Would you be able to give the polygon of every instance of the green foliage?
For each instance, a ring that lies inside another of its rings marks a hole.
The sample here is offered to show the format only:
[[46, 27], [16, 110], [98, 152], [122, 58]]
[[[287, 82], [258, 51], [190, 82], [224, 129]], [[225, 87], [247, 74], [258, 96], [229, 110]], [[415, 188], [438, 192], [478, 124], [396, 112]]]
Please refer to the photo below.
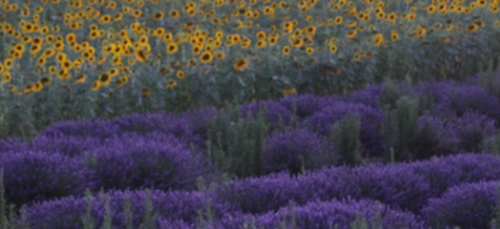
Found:
[[124, 208], [124, 212], [126, 229], [133, 229], [132, 218], [131, 206], [131, 202], [130, 195], [126, 194], [125, 193], [124, 200], [124, 205], [123, 203]]
[[343, 159], [346, 164], [350, 166], [355, 166], [361, 164], [360, 137], [360, 118], [358, 114], [349, 113], [341, 120], [335, 123], [331, 128], [330, 141], [334, 143], [335, 149], [339, 152]]
[[392, 81], [389, 80], [384, 83], [383, 88], [379, 96], [379, 103], [381, 107], [388, 107], [388, 109], [395, 109], [396, 107], [396, 103], [397, 101], [401, 96], [398, 89], [396, 84]]
[[380, 202], [377, 201], [377, 211], [376, 215], [372, 218], [370, 219], [369, 223], [368, 223], [366, 218], [361, 218], [358, 211], [357, 213], [356, 211], [356, 218], [350, 225], [351, 229], [382, 229], [380, 207]]
[[7, 206], [5, 196], [5, 189], [3, 180], [4, 170], [2, 167], [0, 170], [0, 228], [3, 229], [7, 229], [9, 224], [8, 222], [6, 208]]
[[209, 139], [207, 142], [207, 151], [212, 163], [214, 170], [219, 171], [224, 171], [239, 177], [243, 177], [258, 176], [261, 172], [262, 156], [264, 139], [269, 129], [267, 122], [264, 115], [262, 108], [255, 118], [250, 114], [245, 118], [240, 117], [240, 110], [238, 106], [235, 108], [230, 108], [228, 113], [226, 109], [218, 112], [211, 124], [208, 133]]
[[91, 214], [92, 210], [92, 198], [93, 200], [92, 194], [89, 188], [87, 188], [85, 192], [86, 197], [87, 201], [87, 205], [86, 214], [82, 217], [81, 218], [83, 229], [94, 229], [94, 219]]
[[490, 222], [491, 229], [500, 229], [500, 184], [497, 189], [498, 189], [498, 196], [497, 205], [494, 212], [494, 217]]
[[213, 225], [213, 215], [212, 202], [211, 200], [207, 200], [204, 204], [204, 209], [197, 210], [198, 216], [197, 228], [207, 228], [209, 224], [210, 225]]
[[101, 227], [101, 229], [111, 229], [111, 225], [113, 217], [113, 213], [110, 208], [110, 198], [108, 194], [102, 195], [103, 198], [106, 198], [105, 206], [105, 210], [104, 221]]
[[480, 71], [478, 75], [478, 85], [482, 87], [498, 97], [500, 97], [500, 81], [496, 80], [495, 73], [496, 68], [498, 64], [498, 59], [490, 59], [487, 63], [482, 66]]
[[487, 139], [485, 139], [483, 148], [490, 153], [496, 155], [500, 156], [500, 134], [497, 134]]
[[394, 149], [395, 153], [395, 161], [408, 161], [412, 159], [412, 147], [418, 132], [418, 99], [412, 99], [407, 96], [404, 96], [397, 100], [395, 109], [388, 109], [386, 106], [383, 128], [383, 132], [385, 140], [389, 147]]
[[149, 189], [146, 189], [145, 208], [144, 214], [143, 217], [143, 221], [139, 227], [141, 229], [155, 229], [156, 227], [156, 219], [158, 215], [159, 214], [155, 213], [153, 204], [151, 198]]

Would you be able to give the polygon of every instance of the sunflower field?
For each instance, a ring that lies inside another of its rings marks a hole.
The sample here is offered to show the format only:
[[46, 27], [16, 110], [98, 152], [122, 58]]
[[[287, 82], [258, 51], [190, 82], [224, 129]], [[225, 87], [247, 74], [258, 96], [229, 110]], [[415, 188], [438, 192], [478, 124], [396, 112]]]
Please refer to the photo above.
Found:
[[99, 117], [108, 118], [127, 113], [154, 111], [181, 111], [207, 104], [222, 108], [224, 104], [266, 99], [279, 99], [283, 94], [308, 93], [323, 95], [335, 93], [345, 93], [388, 79], [419, 81], [442, 79], [461, 79], [487, 69], [496, 68], [500, 43], [496, 37], [500, 29], [498, 0], [306, 0], [187, 0], [38, 0], [34, 1], [0, 0], [0, 136], [29, 136], [56, 121]]

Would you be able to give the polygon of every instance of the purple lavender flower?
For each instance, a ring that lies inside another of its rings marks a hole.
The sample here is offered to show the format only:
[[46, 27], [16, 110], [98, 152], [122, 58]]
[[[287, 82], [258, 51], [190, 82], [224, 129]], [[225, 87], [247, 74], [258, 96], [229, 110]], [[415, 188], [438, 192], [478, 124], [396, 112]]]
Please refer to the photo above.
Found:
[[356, 175], [356, 183], [361, 190], [361, 197], [378, 200], [385, 204], [416, 212], [420, 209], [429, 197], [430, 187], [428, 183], [423, 177], [408, 169], [408, 165], [403, 163], [394, 166], [388, 165], [384, 166], [377, 164], [355, 168], [354, 171]]
[[[171, 191], [165, 192], [158, 190], [150, 190], [150, 197], [153, 204], [153, 210], [158, 216], [156, 225], [163, 229], [167, 225], [178, 225], [182, 227], [195, 224], [198, 217], [198, 211], [203, 211], [207, 203], [211, 201], [208, 196], [200, 192]], [[74, 229], [81, 228], [81, 218], [86, 214], [87, 202], [86, 197], [79, 197], [71, 196], [56, 200], [48, 201], [35, 204], [27, 208], [26, 217], [31, 228], [49, 228]], [[145, 210], [144, 205], [146, 194], [146, 190], [111, 191], [103, 195], [94, 194], [91, 201], [92, 205], [91, 215], [95, 220], [95, 225], [97, 229], [102, 225], [105, 212], [105, 203], [109, 197], [110, 209], [113, 213], [112, 224], [112, 228], [125, 228], [125, 198], [129, 197], [130, 205], [130, 209], [133, 228], [139, 228]], [[211, 207], [214, 218], [221, 218], [229, 212], [235, 212], [226, 204], [212, 203]]]
[[135, 189], [143, 187], [150, 187], [164, 190], [171, 189], [190, 189], [194, 187], [194, 181], [196, 177], [205, 173], [205, 163], [200, 159], [191, 155], [190, 151], [175, 136], [154, 132], [144, 135], [139, 135], [135, 133], [128, 133], [118, 137], [111, 138], [105, 141], [101, 147], [95, 149], [87, 155], [85, 162], [88, 167], [97, 173], [95, 178], [99, 185], [106, 189], [124, 189], [128, 188]]
[[168, 134], [172, 134], [181, 140], [185, 140], [192, 136], [192, 131], [188, 122], [184, 119], [172, 114], [157, 113], [155, 114], [136, 114], [126, 115], [113, 119], [112, 123], [118, 126], [120, 133], [127, 132], [134, 132], [140, 134], [144, 134], [152, 132], [158, 132]]
[[283, 98], [279, 102], [279, 104], [287, 108], [291, 112], [293, 113], [294, 109], [293, 105], [295, 101], [296, 114], [300, 119], [306, 118], [319, 111], [333, 102], [340, 99], [337, 97], [327, 97], [325, 96], [321, 97], [310, 94], [305, 94], [303, 95], [297, 95], [287, 96]]
[[268, 229], [280, 228], [281, 223], [285, 221], [285, 228], [291, 228], [294, 217], [297, 229], [323, 229], [337, 226], [341, 229], [351, 228], [350, 226], [356, 219], [356, 214], [365, 219], [370, 226], [369, 228], [375, 227], [377, 214], [381, 217], [380, 226], [384, 228], [427, 228], [422, 221], [418, 220], [416, 216], [412, 214], [390, 209], [390, 208], [382, 204], [377, 205], [376, 201], [370, 200], [354, 200], [349, 198], [342, 201], [314, 202], [310, 202], [303, 206], [299, 206], [292, 209], [288, 207], [283, 207], [276, 212], [272, 211], [261, 215], [246, 215], [230, 219], [226, 219], [221, 221], [222, 228], [240, 228], [245, 223], [256, 226], [258, 228]]
[[461, 153], [459, 154], [446, 156], [424, 161], [411, 163], [407, 166], [416, 173], [424, 177], [430, 185], [430, 197], [440, 197], [448, 188], [466, 183], [471, 183], [481, 181], [481, 180], [488, 181], [500, 179], [500, 158], [489, 154]]
[[458, 226], [461, 228], [490, 228], [489, 222], [494, 216], [494, 210], [498, 201], [498, 191], [499, 181], [491, 181], [487, 182], [471, 183], [453, 187], [448, 190], [444, 195], [439, 198], [434, 198], [430, 199], [427, 205], [422, 211], [422, 215], [428, 224], [434, 226], [438, 225], [451, 227]]
[[261, 109], [265, 109], [264, 115], [269, 123], [273, 126], [278, 126], [282, 123], [284, 125], [289, 124], [291, 117], [291, 112], [287, 109], [278, 103], [273, 101], [261, 101], [248, 103], [243, 104], [240, 109], [243, 118], [247, 116], [249, 112], [253, 117], [256, 117], [258, 113]]
[[28, 147], [21, 139], [9, 138], [7, 139], [0, 139], [0, 154], [2, 154], [8, 152], [20, 152], [24, 151], [28, 149]]
[[0, 168], [4, 167], [4, 185], [6, 189], [6, 200], [17, 205], [28, 204], [37, 201], [42, 201], [72, 195], [82, 194], [86, 187], [93, 187], [93, 182], [89, 179], [91, 176], [91, 172], [85, 169], [79, 160], [74, 159], [58, 154], [53, 154], [49, 155], [45, 153], [37, 151], [28, 151], [20, 153], [8, 153], [0, 155]]
[[353, 92], [346, 96], [345, 95], [344, 101], [350, 103], [358, 103], [362, 104], [376, 108], [380, 107], [379, 98], [379, 96], [384, 87], [384, 86], [380, 84], [378, 85], [372, 85], [362, 90], [357, 91]]
[[118, 134], [120, 133], [118, 126], [107, 121], [103, 120], [84, 120], [80, 121], [71, 121], [59, 122], [54, 124], [43, 132], [40, 134], [50, 137], [60, 136], [62, 135], [66, 136], [85, 137], [94, 137], [102, 140]]
[[461, 116], [465, 114], [467, 110], [478, 112], [479, 114], [486, 115], [495, 120], [500, 122], [500, 100], [494, 95], [483, 89], [476, 86], [458, 86], [448, 94], [448, 99], [443, 100], [438, 103], [435, 110], [435, 114], [452, 116], [456, 115]]
[[495, 126], [496, 124], [494, 120], [485, 115], [482, 115], [476, 112], [466, 111], [461, 117], [453, 119], [452, 125], [457, 133], [459, 140], [458, 146], [460, 150], [469, 152], [473, 151], [477, 152], [482, 151], [482, 144], [485, 139], [494, 135], [497, 131]]
[[91, 137], [80, 137], [69, 135], [62, 135], [58, 136], [50, 137], [46, 135], [38, 135], [30, 142], [29, 147], [33, 150], [37, 150], [52, 154], [53, 153], [59, 153], [71, 157], [79, 157], [84, 155], [84, 152], [89, 151], [100, 146], [101, 140], [97, 138]]

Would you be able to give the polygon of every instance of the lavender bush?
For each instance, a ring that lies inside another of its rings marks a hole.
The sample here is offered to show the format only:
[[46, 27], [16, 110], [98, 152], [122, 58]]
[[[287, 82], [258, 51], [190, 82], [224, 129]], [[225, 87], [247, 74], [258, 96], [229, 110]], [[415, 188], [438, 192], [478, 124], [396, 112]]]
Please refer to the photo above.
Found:
[[456, 226], [463, 228], [490, 228], [489, 222], [494, 216], [494, 210], [496, 206], [498, 197], [498, 181], [492, 181], [488, 182], [484, 182], [465, 184], [450, 188], [444, 195], [439, 198], [430, 199], [427, 205], [422, 211], [422, 215], [426, 222], [434, 228], [439, 228], [445, 226], [451, 227]]
[[317, 202], [310, 202], [305, 205], [296, 207], [284, 207], [275, 212], [270, 212], [260, 215], [247, 215], [220, 222], [223, 228], [240, 228], [245, 224], [265, 229], [284, 228], [313, 229], [335, 228], [344, 229], [350, 229], [352, 224], [356, 219], [358, 213], [360, 217], [367, 219], [369, 228], [373, 228], [380, 226], [385, 229], [395, 228], [410, 228], [414, 229], [427, 228], [422, 221], [418, 220], [415, 215], [391, 209], [383, 204], [379, 204], [372, 200], [360, 200], [358, 201], [348, 198], [342, 201]]
[[[150, 197], [153, 204], [153, 209], [157, 216], [156, 224], [161, 228], [166, 228], [167, 225], [178, 225], [182, 228], [190, 228], [189, 225], [195, 224], [198, 217], [198, 212], [204, 208], [206, 203], [210, 198], [204, 194], [199, 192], [174, 191], [166, 192], [158, 190], [150, 190]], [[26, 209], [26, 217], [31, 228], [77, 229], [82, 228], [82, 223], [80, 219], [85, 215], [87, 206], [86, 198], [72, 196], [56, 200], [43, 202], [32, 205]], [[115, 190], [106, 194], [107, 197], [102, 194], [91, 197], [91, 216], [94, 220], [94, 224], [97, 228], [103, 224], [105, 212], [105, 201], [109, 198], [110, 206], [110, 210], [114, 213], [112, 218], [111, 223], [113, 229], [126, 228], [126, 217], [125, 210], [127, 197], [129, 202], [131, 221], [134, 228], [139, 228], [145, 211], [145, 206], [146, 190], [124, 191]], [[224, 214], [234, 211], [225, 204], [214, 203], [211, 207], [213, 217], [222, 218]]]
[[197, 176], [204, 174], [206, 169], [202, 160], [197, 157], [192, 155], [189, 149], [176, 138], [174, 136], [155, 132], [144, 135], [139, 135], [135, 133], [122, 134], [122, 136], [111, 138], [105, 141], [101, 147], [95, 149], [86, 155], [85, 162], [88, 168], [95, 172], [95, 180], [98, 186], [107, 189], [136, 189], [145, 187], [165, 190], [172, 189], [190, 189], [194, 188], [194, 182]]
[[84, 168], [81, 161], [59, 154], [48, 154], [38, 151], [27, 151], [20, 153], [8, 153], [0, 155], [0, 168], [4, 168], [4, 184], [6, 188], [6, 198], [9, 203], [14, 203], [18, 207], [24, 204], [30, 204], [34, 202], [49, 200], [56, 198], [72, 195], [81, 195], [86, 187], [93, 187], [94, 183], [90, 180], [92, 173]]

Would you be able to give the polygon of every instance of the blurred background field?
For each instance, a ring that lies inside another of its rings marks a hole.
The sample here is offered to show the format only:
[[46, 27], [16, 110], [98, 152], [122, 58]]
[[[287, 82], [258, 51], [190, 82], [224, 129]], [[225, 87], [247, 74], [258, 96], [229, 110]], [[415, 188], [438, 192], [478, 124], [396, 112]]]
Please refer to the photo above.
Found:
[[1, 0], [0, 5], [0, 73], [2, 77], [0, 97], [0, 119], [2, 136], [32, 136], [55, 121], [91, 118], [110, 118], [124, 113], [161, 111], [176, 112], [205, 105], [223, 107], [227, 104], [266, 99], [279, 99], [283, 94], [306, 93], [321, 95], [345, 93], [388, 79], [416, 82], [443, 79], [463, 80], [467, 77], [488, 69], [496, 69], [499, 44], [497, 37], [500, 26], [497, 0], [374, 1], [316, 0], [304, 1], [237, 0], [217, 1], [168, 1], [150, 0], [104, 1], [62, 0], [21, 1]]

